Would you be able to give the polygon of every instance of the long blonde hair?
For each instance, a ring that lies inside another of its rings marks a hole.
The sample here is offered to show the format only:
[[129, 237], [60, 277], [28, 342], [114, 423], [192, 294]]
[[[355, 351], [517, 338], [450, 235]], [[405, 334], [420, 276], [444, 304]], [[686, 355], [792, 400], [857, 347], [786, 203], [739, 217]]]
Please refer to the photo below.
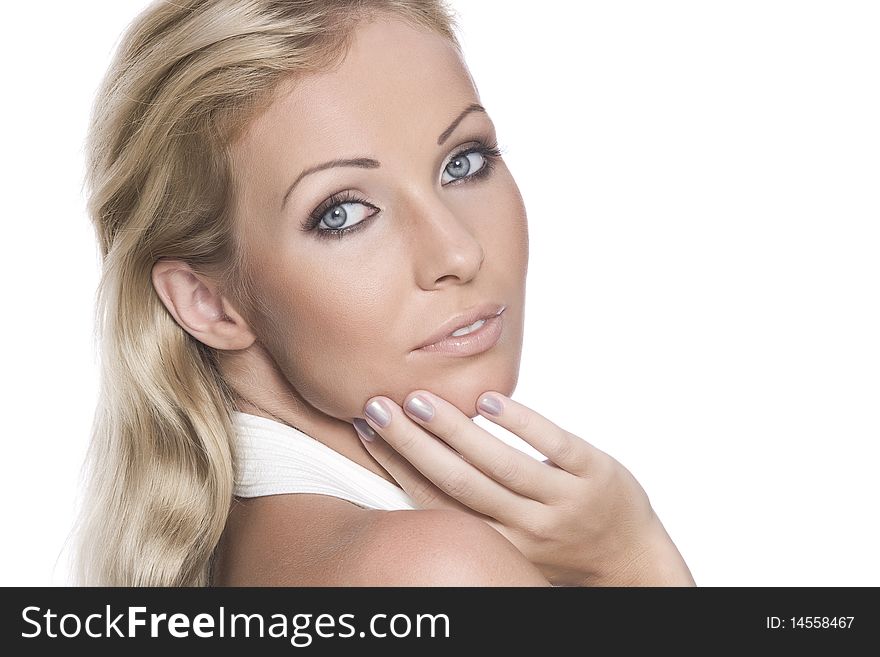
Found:
[[235, 468], [232, 413], [235, 408], [233, 392], [221, 375], [215, 352], [182, 329], [157, 296], [151, 281], [152, 266], [160, 258], [178, 258], [219, 282], [221, 292], [245, 305], [256, 297], [246, 274], [245, 257], [233, 230], [234, 173], [228, 149], [245, 125], [271, 102], [282, 76], [328, 69], [343, 59], [356, 23], [384, 10], [447, 37], [461, 54], [456, 13], [441, 0], [177, 0], [153, 2], [133, 20], [124, 34], [96, 97], [86, 142], [88, 209], [100, 246], [102, 274], [97, 292], [95, 323], [100, 372], [99, 396], [86, 460], [72, 566], [75, 584], [95, 586], [211, 586], [213, 555], [224, 528], [232, 499]]

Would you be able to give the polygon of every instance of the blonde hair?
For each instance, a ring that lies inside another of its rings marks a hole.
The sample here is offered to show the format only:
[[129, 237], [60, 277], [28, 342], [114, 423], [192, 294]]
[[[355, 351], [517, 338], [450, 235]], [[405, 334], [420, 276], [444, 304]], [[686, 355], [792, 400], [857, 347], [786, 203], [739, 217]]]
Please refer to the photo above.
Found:
[[132, 21], [122, 38], [95, 100], [86, 144], [88, 209], [100, 246], [102, 273], [96, 297], [95, 323], [100, 372], [99, 398], [83, 473], [86, 478], [76, 526], [73, 567], [74, 584], [93, 586], [211, 586], [213, 555], [224, 528], [232, 499], [235, 467], [232, 414], [234, 393], [221, 376], [215, 351], [194, 338], [177, 324], [154, 290], [151, 277], [153, 263], [162, 258], [180, 259], [217, 281], [221, 292], [245, 305], [257, 296], [245, 270], [246, 256], [233, 232], [234, 178], [229, 148], [249, 121], [270, 104], [281, 79], [291, 74], [325, 70], [343, 61], [356, 23], [383, 10], [445, 36], [461, 54], [456, 14], [441, 0], [177, 0], [153, 2]]

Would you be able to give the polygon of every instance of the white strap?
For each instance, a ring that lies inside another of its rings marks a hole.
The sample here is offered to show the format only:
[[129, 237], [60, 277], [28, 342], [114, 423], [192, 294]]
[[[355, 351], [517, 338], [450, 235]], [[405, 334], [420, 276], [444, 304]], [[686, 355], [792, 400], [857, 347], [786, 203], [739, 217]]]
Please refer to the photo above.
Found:
[[299, 430], [275, 420], [233, 410], [233, 417], [237, 431], [237, 461], [234, 495], [249, 498], [275, 494], [304, 493], [324, 494], [347, 500], [365, 508], [390, 510], [417, 508], [407, 493], [392, 483]]

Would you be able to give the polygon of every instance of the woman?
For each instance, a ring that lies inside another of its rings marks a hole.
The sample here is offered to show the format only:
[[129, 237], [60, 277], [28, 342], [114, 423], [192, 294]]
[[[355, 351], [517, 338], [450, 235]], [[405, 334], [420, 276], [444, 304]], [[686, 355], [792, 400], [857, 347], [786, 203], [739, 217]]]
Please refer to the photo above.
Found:
[[[150, 5], [129, 28], [98, 96], [89, 139], [89, 206], [104, 257], [99, 301], [102, 353], [102, 392], [90, 450], [92, 479], [83, 515], [78, 571], [81, 583], [119, 585], [555, 585], [694, 584], [689, 571], [633, 476], [614, 459], [509, 397], [518, 381], [529, 238], [521, 195], [497, 148], [495, 130], [460, 53], [453, 14], [438, 0], [312, 1], [190, 0]], [[525, 439], [549, 459], [542, 463], [501, 442], [469, 420], [479, 413]], [[347, 475], [363, 477], [365, 491], [393, 486], [398, 502], [370, 503], [344, 491]], [[310, 471], [316, 487], [297, 486]]]

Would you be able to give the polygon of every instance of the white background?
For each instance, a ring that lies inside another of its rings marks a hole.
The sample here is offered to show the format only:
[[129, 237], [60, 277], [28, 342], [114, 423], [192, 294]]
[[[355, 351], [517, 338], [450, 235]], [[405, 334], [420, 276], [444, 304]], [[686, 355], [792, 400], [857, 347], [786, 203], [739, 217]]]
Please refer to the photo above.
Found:
[[[613, 455], [639, 479], [700, 585], [880, 585], [877, 470], [880, 432], [880, 4], [872, 2], [740, 0], [736, 2], [528, 2], [456, 0], [468, 61], [529, 211], [531, 246], [523, 364], [515, 398]], [[5, 500], [0, 585], [65, 584], [68, 570], [62, 557], [97, 393], [92, 314], [99, 271], [97, 248], [84, 208], [82, 147], [93, 95], [124, 26], [146, 5], [144, 1], [10, 4], [2, 43], [4, 155], [1, 162], [4, 203], [2, 429]]]

